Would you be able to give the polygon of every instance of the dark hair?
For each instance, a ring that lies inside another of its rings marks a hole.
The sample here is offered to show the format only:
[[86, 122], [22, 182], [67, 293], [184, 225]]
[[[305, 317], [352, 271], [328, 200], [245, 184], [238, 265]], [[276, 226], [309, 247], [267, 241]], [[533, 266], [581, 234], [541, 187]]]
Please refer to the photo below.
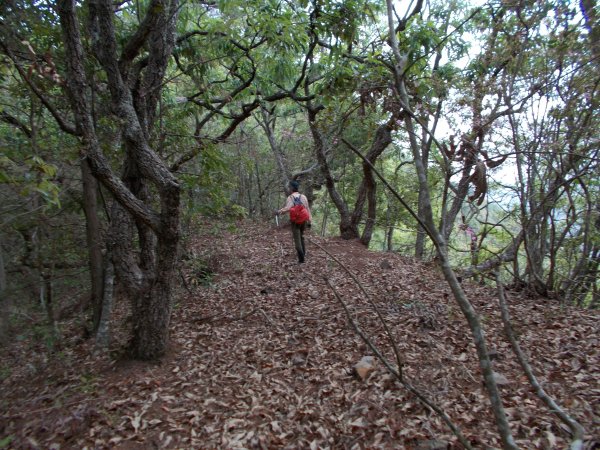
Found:
[[294, 180], [289, 183], [290, 189], [291, 187], [292, 192], [298, 192], [299, 187], [299, 183], [298, 182]]

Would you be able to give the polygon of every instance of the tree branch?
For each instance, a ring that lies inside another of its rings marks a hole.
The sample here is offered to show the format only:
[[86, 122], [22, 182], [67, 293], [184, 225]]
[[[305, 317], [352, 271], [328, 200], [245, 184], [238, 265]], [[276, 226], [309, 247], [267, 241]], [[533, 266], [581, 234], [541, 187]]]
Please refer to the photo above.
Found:
[[[327, 277], [323, 278], [332, 291], [338, 301], [342, 306], [347, 316], [350, 323], [355, 331], [363, 341], [373, 352], [391, 374], [397, 379], [400, 384], [412, 394], [422, 403], [438, 414], [466, 449], [473, 449], [468, 439], [465, 438], [458, 427], [453, 423], [449, 417], [441, 408], [431, 401], [411, 384], [404, 380], [402, 373], [394, 369], [390, 363], [369, 338], [360, 328], [352, 316], [347, 305], [338, 293]], [[386, 327], [386, 332], [391, 340], [393, 340]]]
[[529, 382], [533, 388], [536, 394], [546, 405], [571, 431], [573, 439], [570, 446], [570, 450], [581, 450], [583, 446], [584, 429], [579, 423], [569, 415], [548, 395], [540, 384], [535, 376], [527, 358], [520, 346], [516, 335], [512, 327], [509, 310], [507, 304], [503, 285], [500, 279], [499, 271], [495, 271], [495, 277], [497, 288], [500, 310], [505, 333], [518, 360]]
[[21, 67], [11, 49], [2, 41], [0, 45], [5, 53], [13, 63], [19, 74], [32, 91], [54, 118], [62, 131], [75, 136], [80, 136], [80, 132], [75, 127], [75, 126], [69, 123], [65, 119], [52, 104], [50, 101], [43, 93], [31, 80], [27, 75], [26, 71]]
[[0, 120], [11, 125], [12, 125], [24, 133], [28, 138], [32, 138], [32, 133], [30, 129], [22, 122], [18, 119], [11, 115], [3, 111], [0, 114]]

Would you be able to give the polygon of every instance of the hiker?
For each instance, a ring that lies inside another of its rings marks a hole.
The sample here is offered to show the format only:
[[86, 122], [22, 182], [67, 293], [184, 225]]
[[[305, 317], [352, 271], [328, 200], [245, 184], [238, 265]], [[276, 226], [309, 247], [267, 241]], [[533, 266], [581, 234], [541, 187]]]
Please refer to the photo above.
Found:
[[287, 198], [285, 206], [277, 211], [277, 215], [289, 212], [294, 244], [297, 252], [299, 263], [304, 263], [306, 254], [304, 238], [304, 230], [311, 227], [312, 216], [310, 210], [308, 201], [305, 195], [298, 193], [299, 184], [296, 180], [289, 183], [292, 192]]

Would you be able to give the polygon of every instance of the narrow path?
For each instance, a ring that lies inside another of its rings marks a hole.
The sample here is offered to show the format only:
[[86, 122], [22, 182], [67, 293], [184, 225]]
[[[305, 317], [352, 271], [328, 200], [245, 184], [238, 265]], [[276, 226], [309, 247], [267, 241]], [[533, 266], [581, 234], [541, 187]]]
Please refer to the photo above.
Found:
[[[457, 443], [437, 416], [431, 414], [395, 382], [380, 365], [363, 381], [351, 372], [354, 364], [369, 352], [348, 325], [347, 318], [322, 278], [327, 275], [363, 327], [388, 356], [392, 353], [382, 328], [351, 279], [317, 248], [308, 244], [307, 264], [296, 265], [289, 229], [242, 223], [230, 231], [205, 227], [188, 247], [188, 260], [182, 270], [189, 290], [181, 286], [174, 308], [170, 354], [162, 362], [151, 364], [88, 357], [90, 343], [81, 344], [35, 376], [23, 371], [3, 380], [0, 393], [4, 396], [0, 436], [12, 436], [18, 447], [48, 448], [54, 443], [62, 448], [191, 448], [214, 449], [251, 448], [373, 448], [420, 448]], [[342, 260], [360, 279], [384, 313], [404, 359], [406, 376], [449, 414], [476, 446], [498, 447], [479, 376], [475, 354], [460, 315], [435, 269], [400, 256], [366, 251], [358, 242], [310, 237]], [[596, 376], [599, 371], [597, 313], [567, 310], [510, 295], [511, 306], [521, 337], [550, 393], [557, 396], [590, 431], [598, 417], [599, 395]], [[519, 444], [524, 448], [563, 447], [566, 435], [528, 390], [501, 333], [494, 292], [478, 286], [467, 287], [484, 320], [487, 335], [496, 352], [495, 370], [508, 378], [503, 392]], [[206, 278], [206, 266], [215, 273]]]

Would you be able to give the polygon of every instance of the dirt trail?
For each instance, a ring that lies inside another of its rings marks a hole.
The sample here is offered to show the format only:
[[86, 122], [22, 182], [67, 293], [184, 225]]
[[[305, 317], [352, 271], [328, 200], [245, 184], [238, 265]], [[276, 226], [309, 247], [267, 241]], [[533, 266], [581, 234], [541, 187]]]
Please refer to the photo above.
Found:
[[[362, 328], [389, 358], [393, 358], [388, 338], [354, 282], [322, 251], [309, 241], [306, 265], [296, 264], [289, 230], [244, 222], [229, 230], [205, 226], [189, 247], [172, 320], [172, 349], [159, 363], [117, 362], [111, 357], [89, 357], [90, 342], [81, 343], [47, 359], [42, 369], [28, 369], [27, 356], [16, 347], [10, 349], [11, 373], [0, 384], [3, 399], [0, 423], [0, 439], [11, 435], [13, 448], [59, 448], [323, 448], [455, 448], [457, 442], [440, 420], [397, 384], [380, 363], [364, 381], [351, 372], [356, 361], [371, 353], [352, 329], [342, 308], [325, 281], [325, 276], [347, 303]], [[359, 243], [310, 236], [345, 263], [366, 287], [385, 316], [400, 351], [406, 378], [448, 413], [477, 447], [499, 447], [480, 379], [474, 348], [459, 312], [435, 268], [397, 255], [366, 251]], [[527, 299], [508, 293], [516, 327], [545, 387], [591, 431], [598, 427], [600, 394], [596, 376], [600, 371], [598, 348], [598, 313], [564, 308], [547, 300]], [[531, 393], [501, 332], [494, 291], [478, 286], [467, 286], [469, 295], [481, 315], [495, 354], [494, 369], [507, 378], [502, 390], [517, 442], [523, 448], [564, 448], [566, 432]]]

